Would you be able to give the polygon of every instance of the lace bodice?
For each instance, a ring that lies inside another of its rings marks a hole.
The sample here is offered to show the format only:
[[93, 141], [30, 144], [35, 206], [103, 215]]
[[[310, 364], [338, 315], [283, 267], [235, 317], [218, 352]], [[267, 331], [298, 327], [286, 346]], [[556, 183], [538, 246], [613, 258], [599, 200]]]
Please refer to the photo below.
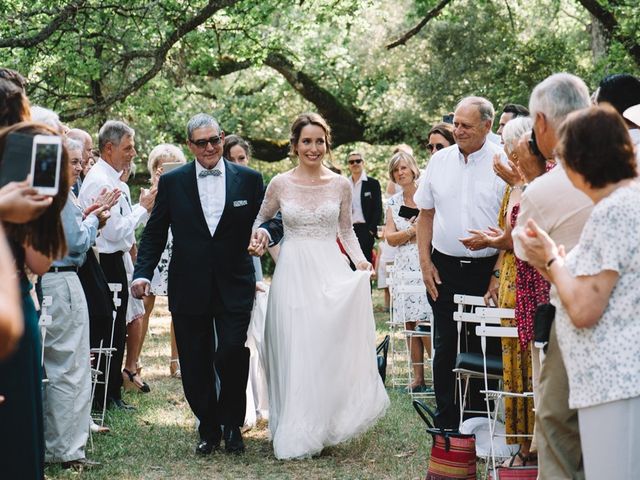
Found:
[[292, 179], [291, 172], [275, 176], [269, 184], [261, 208], [254, 224], [254, 230], [261, 224], [274, 217], [279, 210], [282, 215], [284, 230], [284, 239], [315, 239], [334, 240], [338, 237], [348, 255], [355, 264], [366, 260], [362, 252], [352, 227], [351, 210], [351, 203], [352, 191], [347, 179], [337, 175], [324, 184], [308, 186], [298, 184]]

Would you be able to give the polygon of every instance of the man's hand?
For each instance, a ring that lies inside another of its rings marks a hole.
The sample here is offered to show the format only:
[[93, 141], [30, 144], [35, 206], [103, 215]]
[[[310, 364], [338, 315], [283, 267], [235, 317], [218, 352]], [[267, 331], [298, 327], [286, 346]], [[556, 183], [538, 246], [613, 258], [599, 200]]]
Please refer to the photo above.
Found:
[[141, 299], [145, 296], [148, 296], [150, 293], [150, 284], [148, 281], [141, 279], [137, 279], [132, 282], [131, 287], [131, 293], [135, 299]]
[[33, 188], [29, 184], [29, 179], [21, 182], [11, 182], [0, 189], [0, 220], [18, 224], [26, 223], [40, 216], [52, 203], [54, 197], [41, 195]]
[[492, 306], [491, 301], [493, 301], [493, 305], [496, 306], [498, 305], [498, 298], [499, 286], [500, 282], [499, 279], [492, 274], [487, 291], [484, 296], [485, 305]]
[[248, 249], [249, 254], [253, 256], [262, 256], [266, 252], [269, 242], [269, 236], [266, 231], [262, 228], [258, 228], [253, 232]]
[[435, 285], [440, 285], [442, 283], [440, 279], [439, 274], [436, 268], [430, 260], [427, 265], [421, 265], [422, 274], [424, 283], [426, 288], [429, 295], [434, 301], [437, 300], [438, 294], [437, 286]]
[[473, 251], [479, 250], [490, 247], [496, 248], [494, 244], [495, 240], [503, 234], [503, 230], [493, 227], [489, 227], [485, 231], [473, 229], [469, 229], [468, 232], [472, 235], [458, 240], [467, 248]]
[[146, 189], [141, 189], [140, 194], [139, 202], [142, 207], [146, 209], [150, 214], [154, 205], [157, 194], [157, 187], [153, 187], [148, 190]]
[[546, 163], [543, 159], [531, 153], [528, 142], [531, 136], [529, 132], [521, 137], [512, 153], [512, 157], [516, 163], [527, 183], [529, 183], [539, 176], [545, 173]]

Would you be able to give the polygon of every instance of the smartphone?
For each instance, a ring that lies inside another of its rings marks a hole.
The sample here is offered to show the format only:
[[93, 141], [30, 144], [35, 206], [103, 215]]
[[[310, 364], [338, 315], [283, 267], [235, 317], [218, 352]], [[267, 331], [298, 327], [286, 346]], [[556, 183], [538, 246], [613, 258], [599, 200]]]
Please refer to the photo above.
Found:
[[402, 205], [400, 208], [398, 215], [402, 217], [408, 219], [418, 216], [419, 212], [419, 209], [405, 206], [406, 205]]
[[31, 179], [32, 185], [41, 195], [56, 195], [58, 192], [60, 175], [62, 147], [61, 138], [57, 136], [41, 135], [34, 135], [33, 140], [31, 163]]
[[9, 134], [6, 140], [5, 148], [2, 154], [2, 160], [0, 163], [0, 188], [11, 182], [16, 181], [24, 181], [30, 173], [33, 140], [33, 136], [14, 132]]
[[179, 162], [167, 162], [162, 164], [163, 172], [163, 173], [167, 173], [186, 164]]

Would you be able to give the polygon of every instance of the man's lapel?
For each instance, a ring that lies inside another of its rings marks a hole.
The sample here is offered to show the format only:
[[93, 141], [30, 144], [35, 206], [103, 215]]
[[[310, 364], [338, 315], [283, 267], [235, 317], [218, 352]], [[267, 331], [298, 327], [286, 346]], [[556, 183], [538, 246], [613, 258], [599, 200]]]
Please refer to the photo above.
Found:
[[198, 160], [193, 160], [183, 172], [182, 181], [184, 189], [193, 205], [195, 214], [197, 219], [206, 232], [210, 235], [209, 229], [203, 212], [198, 189], [197, 180], [195, 172], [195, 162]]

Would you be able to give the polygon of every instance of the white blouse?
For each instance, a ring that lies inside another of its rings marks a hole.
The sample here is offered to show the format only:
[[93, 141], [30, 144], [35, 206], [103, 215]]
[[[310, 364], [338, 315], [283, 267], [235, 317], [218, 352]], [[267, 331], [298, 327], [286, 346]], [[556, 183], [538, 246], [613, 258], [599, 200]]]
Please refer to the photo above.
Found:
[[619, 400], [640, 396], [640, 185], [634, 184], [616, 190], [596, 204], [584, 228], [578, 244], [567, 256], [566, 265], [572, 276], [595, 275], [605, 270], [611, 270], [619, 273], [619, 279], [614, 287], [603, 315], [593, 327], [579, 329], [574, 326], [556, 294], [552, 301], [558, 308], [556, 314], [556, 332], [568, 375], [570, 389], [569, 404], [571, 408], [582, 408]]

